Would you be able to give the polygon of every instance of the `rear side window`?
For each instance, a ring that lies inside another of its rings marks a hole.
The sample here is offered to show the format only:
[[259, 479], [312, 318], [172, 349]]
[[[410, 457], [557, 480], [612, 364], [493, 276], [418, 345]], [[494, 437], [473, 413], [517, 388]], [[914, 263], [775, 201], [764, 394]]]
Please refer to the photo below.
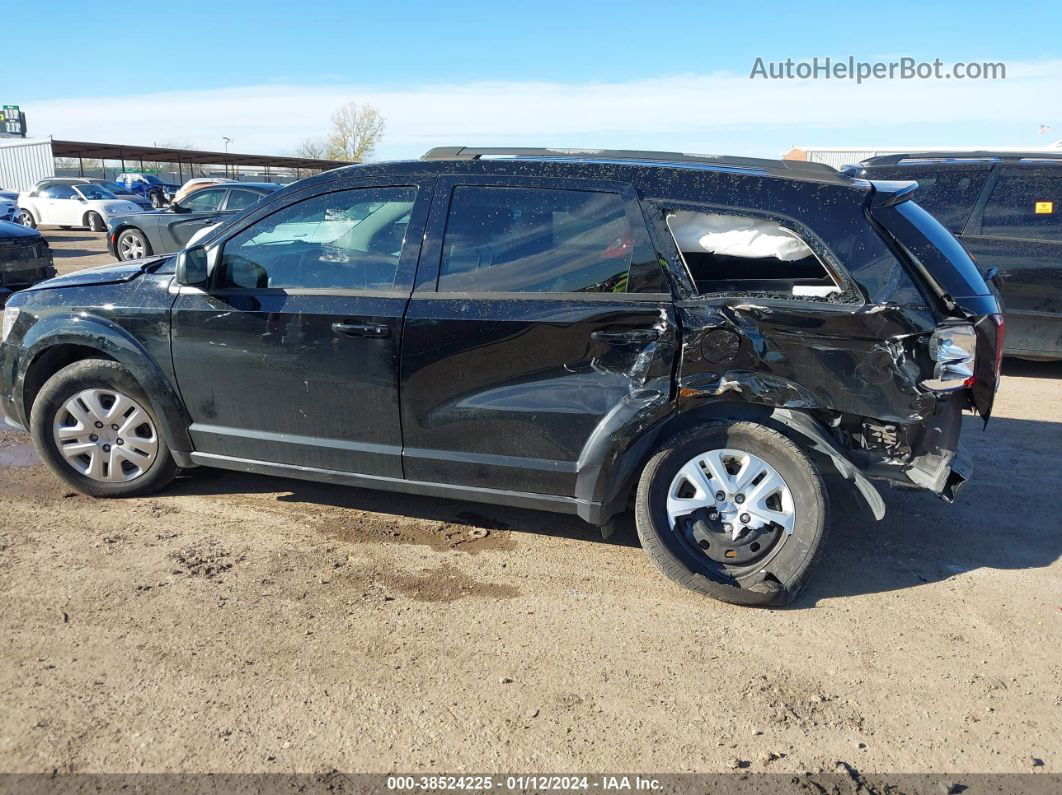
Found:
[[228, 240], [224, 246], [216, 279], [216, 287], [234, 289], [319, 289], [390, 290], [394, 285], [407, 226], [417, 191], [412, 187], [352, 189], [310, 198], [284, 208], [254, 223]]
[[43, 198], [64, 199], [74, 198], [77, 195], [73, 188], [67, 185], [59, 184], [53, 184], [41, 191], [39, 195]]
[[756, 293], [798, 298], [828, 298], [842, 294], [837, 283], [813, 251], [798, 234], [772, 220], [734, 214], [703, 211], [678, 210], [666, 212], [667, 223], [689, 273], [699, 293]]
[[240, 189], [234, 189], [229, 192], [227, 203], [227, 210], [241, 210], [251, 206], [259, 201], [262, 197], [261, 195], [252, 191]]
[[981, 234], [985, 236], [1062, 241], [1062, 175], [1025, 175], [1012, 174], [1001, 176], [994, 187], [984, 210]]
[[454, 189], [445, 231], [438, 288], [442, 292], [654, 293], [667, 291], [663, 270], [650, 243], [644, 222], [632, 223], [623, 199], [616, 193], [528, 188], [459, 186]]
[[990, 166], [986, 165], [982, 167], [936, 167], [928, 170], [915, 166], [901, 166], [889, 168], [875, 167], [868, 170], [867, 175], [871, 180], [916, 180], [919, 186], [913, 199], [950, 231], [956, 235], [962, 231], [976, 204], [989, 174]]

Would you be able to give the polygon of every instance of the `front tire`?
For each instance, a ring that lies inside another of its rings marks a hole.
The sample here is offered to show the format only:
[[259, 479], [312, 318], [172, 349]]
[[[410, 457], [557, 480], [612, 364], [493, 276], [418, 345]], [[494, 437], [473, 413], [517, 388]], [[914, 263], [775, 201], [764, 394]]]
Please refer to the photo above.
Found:
[[127, 229], [120, 234], [116, 242], [116, 249], [119, 260], [128, 261], [143, 258], [152, 254], [152, 248], [141, 231], [136, 229]]
[[153, 191], [150, 195], [150, 200], [153, 208], [160, 209], [164, 207], [165, 203], [163, 196], [158, 191]]
[[32, 406], [30, 428], [35, 446], [42, 459], [59, 478], [77, 491], [95, 497], [131, 497], [152, 493], [166, 486], [177, 474], [178, 468], [161, 433], [160, 425], [147, 397], [133, 376], [118, 363], [110, 360], [91, 359], [76, 362], [60, 370], [45, 383]]
[[827, 532], [828, 496], [821, 477], [812, 461], [795, 443], [777, 431], [759, 423], [744, 421], [722, 421], [696, 426], [673, 437], [649, 460], [639, 481], [636, 503], [636, 526], [643, 548], [662, 573], [682, 586], [730, 603], [765, 606], [788, 604], [798, 595], [823, 547]]
[[36, 222], [30, 210], [26, 209], [21, 209], [17, 217], [17, 222], [25, 227], [32, 229], [35, 229], [37, 226]]
[[92, 232], [101, 232], [106, 230], [106, 227], [100, 215], [94, 211], [89, 211], [85, 217], [85, 224]]

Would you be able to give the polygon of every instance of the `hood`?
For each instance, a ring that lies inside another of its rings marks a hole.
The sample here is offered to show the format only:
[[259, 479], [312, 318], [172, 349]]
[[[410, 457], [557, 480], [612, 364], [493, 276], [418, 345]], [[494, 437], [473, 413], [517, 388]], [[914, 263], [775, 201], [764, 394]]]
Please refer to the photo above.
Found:
[[147, 267], [167, 259], [167, 257], [154, 256], [138, 260], [134, 260], [115, 265], [102, 266], [83, 270], [50, 279], [29, 287], [26, 291], [57, 288], [121, 283], [130, 281], [141, 275]]
[[42, 237], [38, 231], [12, 222], [0, 221], [0, 239], [23, 238], [37, 238]]

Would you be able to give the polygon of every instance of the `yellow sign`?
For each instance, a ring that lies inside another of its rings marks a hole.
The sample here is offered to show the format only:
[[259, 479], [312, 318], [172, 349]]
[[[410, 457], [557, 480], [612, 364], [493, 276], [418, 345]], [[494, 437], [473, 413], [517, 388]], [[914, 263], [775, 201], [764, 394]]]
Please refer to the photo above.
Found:
[[1035, 214], [1052, 214], [1054, 211], [1054, 201], [1035, 201]]

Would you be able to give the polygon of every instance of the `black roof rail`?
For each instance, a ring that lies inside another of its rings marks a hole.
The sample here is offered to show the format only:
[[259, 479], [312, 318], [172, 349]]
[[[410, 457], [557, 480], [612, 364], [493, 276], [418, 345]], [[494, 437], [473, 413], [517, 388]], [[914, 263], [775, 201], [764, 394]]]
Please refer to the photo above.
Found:
[[834, 167], [818, 162], [744, 157], [707, 155], [660, 151], [560, 148], [514, 147], [457, 147], [434, 147], [420, 158], [425, 161], [448, 160], [475, 160], [487, 157], [561, 158], [584, 160], [629, 160], [668, 163], [687, 163], [762, 170], [773, 176], [783, 176], [847, 182]]
[[907, 161], [973, 161], [1006, 162], [1011, 163], [1031, 160], [1046, 161], [1062, 161], [1062, 151], [1014, 152], [980, 150], [978, 151], [936, 151], [901, 153], [872, 157], [861, 161], [860, 166], [900, 165]]

